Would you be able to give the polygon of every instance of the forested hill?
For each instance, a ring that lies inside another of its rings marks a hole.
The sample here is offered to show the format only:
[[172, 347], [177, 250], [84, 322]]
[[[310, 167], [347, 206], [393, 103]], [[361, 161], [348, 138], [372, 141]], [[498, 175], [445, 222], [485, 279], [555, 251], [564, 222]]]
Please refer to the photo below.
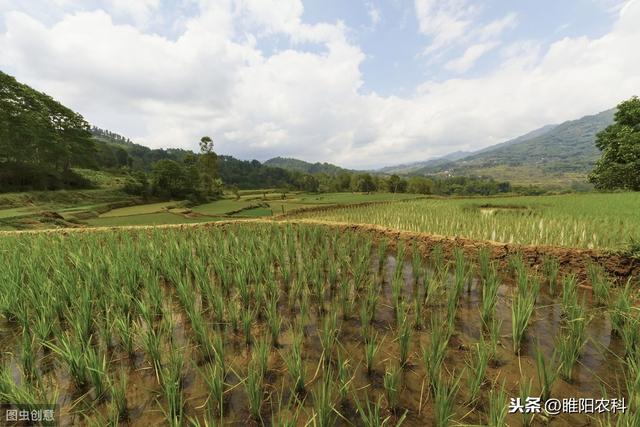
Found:
[[311, 163], [293, 158], [275, 157], [264, 162], [265, 165], [273, 167], [279, 167], [287, 170], [313, 174], [320, 173], [331, 175], [337, 175], [344, 172], [353, 172], [329, 163], [319, 163], [321, 162]]
[[538, 184], [555, 180], [559, 183], [565, 184], [570, 182], [584, 181], [584, 177], [593, 167], [600, 154], [595, 144], [596, 134], [612, 123], [615, 109], [610, 109], [594, 115], [585, 116], [579, 119], [545, 127], [513, 140], [484, 149], [463, 158], [433, 166], [428, 166], [412, 171], [416, 174], [423, 175], [439, 174], [475, 176], [490, 176], [496, 179], [513, 181], [517, 183], [527, 181]]

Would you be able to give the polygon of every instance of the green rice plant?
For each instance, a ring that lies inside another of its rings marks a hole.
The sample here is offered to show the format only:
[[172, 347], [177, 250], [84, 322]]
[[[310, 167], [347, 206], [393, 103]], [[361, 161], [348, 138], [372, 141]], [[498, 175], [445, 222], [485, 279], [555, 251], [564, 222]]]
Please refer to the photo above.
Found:
[[414, 285], [418, 284], [422, 275], [423, 275], [423, 271], [422, 258], [419, 246], [417, 240], [414, 240], [412, 244], [412, 273], [414, 280]]
[[[528, 398], [532, 396], [532, 378], [527, 378], [521, 377], [519, 384], [519, 396], [522, 402], [526, 402]], [[528, 427], [532, 425], [534, 415], [532, 412], [524, 411], [521, 413], [522, 419], [522, 423], [523, 427]]]
[[536, 342], [534, 349], [534, 355], [536, 366], [537, 377], [541, 391], [541, 397], [544, 402], [550, 398], [552, 389], [559, 372], [558, 367], [555, 367], [557, 358], [557, 354], [555, 350], [549, 361], [542, 352], [538, 343]]
[[551, 296], [555, 296], [557, 291], [558, 279], [559, 265], [558, 261], [555, 257], [549, 256], [545, 256], [543, 259], [543, 271], [549, 286], [549, 293]]
[[173, 347], [170, 350], [169, 361], [167, 365], [162, 367], [160, 371], [160, 384], [167, 403], [167, 410], [162, 409], [165, 415], [167, 422], [172, 426], [181, 426], [183, 421], [183, 410], [184, 404], [182, 392], [182, 373], [184, 360], [180, 349]]
[[119, 421], [128, 419], [128, 407], [126, 393], [128, 386], [128, 377], [125, 371], [121, 370], [118, 380], [114, 380], [112, 377], [108, 377], [111, 399], [114, 411]]
[[586, 342], [586, 326], [588, 322], [585, 311], [582, 305], [577, 304], [568, 309], [568, 316], [566, 323], [566, 334], [562, 335], [557, 341], [556, 345], [561, 362], [560, 367], [560, 375], [567, 381], [571, 380], [572, 371], [574, 363], [578, 360], [581, 350]]
[[224, 338], [223, 333], [219, 332], [214, 334], [212, 340], [212, 344], [213, 352], [215, 356], [215, 360], [217, 365], [221, 369], [223, 377], [227, 376], [226, 375], [225, 364], [225, 349]]
[[367, 373], [370, 377], [372, 375], [375, 361], [375, 357], [381, 347], [383, 341], [382, 339], [379, 343], [377, 337], [377, 333], [374, 335], [369, 335], [364, 341], [364, 352], [365, 364], [367, 369]]
[[483, 286], [481, 292], [482, 296], [481, 307], [481, 316], [482, 324], [486, 327], [488, 327], [489, 323], [492, 319], [495, 313], [495, 308], [497, 301], [499, 284], [495, 268], [490, 268], [484, 273]]
[[261, 366], [261, 362], [255, 357], [252, 358], [248, 365], [247, 376], [244, 381], [245, 390], [248, 398], [250, 413], [253, 419], [257, 421], [261, 420], [261, 413], [264, 395], [263, 382], [264, 372]]
[[504, 380], [499, 389], [494, 385], [489, 392], [488, 426], [493, 427], [501, 427], [505, 425], [505, 421], [508, 409], [507, 400], [508, 398], [505, 389]]
[[[356, 397], [355, 400], [356, 409], [363, 425], [369, 427], [387, 427], [391, 421], [391, 417], [390, 415], [384, 418], [382, 412], [382, 396], [380, 396], [376, 402], [372, 403], [366, 395], [365, 398], [365, 402], [363, 405]], [[395, 423], [395, 427], [401, 426], [405, 419], [407, 412], [405, 412]]]
[[453, 418], [454, 412], [455, 399], [458, 392], [462, 374], [456, 377], [454, 373], [449, 380], [442, 378], [442, 373], [439, 372], [434, 387], [435, 415], [435, 425], [438, 427], [448, 427], [452, 418]]
[[127, 354], [131, 361], [135, 353], [134, 336], [130, 315], [129, 313], [120, 315], [114, 317], [114, 322], [113, 324], [122, 345], [123, 349]]
[[492, 269], [495, 269], [495, 267], [491, 265], [491, 249], [485, 246], [481, 248], [478, 252], [478, 264], [479, 268], [480, 278], [484, 286], [486, 282]]
[[271, 338], [272, 346], [277, 347], [278, 345], [278, 339], [282, 323], [282, 319], [279, 312], [278, 307], [278, 302], [277, 298], [271, 298], [267, 306], [267, 322]]
[[637, 308], [634, 307], [625, 320], [625, 322], [622, 327], [621, 336], [625, 351], [625, 356], [627, 359], [632, 358], [637, 356], [640, 349], [640, 321], [638, 317], [640, 313]]
[[145, 351], [156, 373], [157, 378], [158, 377], [161, 369], [161, 339], [162, 329], [157, 330], [149, 325], [139, 323], [137, 327], [141, 346]]
[[621, 292], [619, 292], [611, 309], [610, 314], [612, 328], [612, 332], [616, 335], [621, 336], [626, 322], [630, 315], [631, 309], [630, 297], [631, 295], [631, 279], [629, 279]]
[[353, 310], [355, 305], [355, 296], [352, 290], [352, 282], [347, 282], [341, 286], [340, 291], [340, 302], [342, 310], [342, 316], [343, 320], [348, 320], [352, 315]]
[[9, 367], [0, 364], [0, 402], [18, 402], [22, 405], [24, 405], [29, 409], [37, 409], [43, 402], [42, 397], [35, 387], [27, 381], [16, 381]]
[[303, 337], [301, 333], [294, 333], [291, 346], [288, 352], [281, 354], [293, 383], [293, 387], [296, 393], [302, 393], [305, 389], [305, 370], [302, 355], [302, 349]]
[[22, 344], [20, 358], [23, 372], [26, 379], [30, 382], [36, 380], [39, 376], [39, 372], [37, 366], [37, 349], [34, 337], [29, 329], [23, 329], [22, 336]]
[[610, 292], [610, 285], [601, 267], [592, 262], [587, 265], [587, 270], [593, 293], [594, 301], [597, 306], [604, 306], [608, 305]]
[[395, 413], [398, 409], [400, 392], [400, 383], [402, 371], [401, 367], [391, 363], [386, 369], [383, 379], [383, 384], [389, 410]]
[[423, 276], [422, 284], [423, 294], [423, 305], [427, 306], [439, 297], [442, 290], [442, 281], [440, 277], [432, 273], [427, 270]]
[[245, 338], [245, 342], [247, 346], [251, 345], [252, 341], [252, 327], [256, 319], [255, 317], [256, 313], [255, 311], [245, 306], [241, 313], [241, 317], [243, 333]]
[[231, 327], [231, 329], [234, 333], [238, 333], [239, 329], [239, 326], [241, 322], [241, 309], [237, 299], [233, 298], [226, 304], [227, 316], [228, 320]]
[[338, 326], [337, 314], [336, 310], [332, 310], [324, 318], [319, 332], [319, 336], [325, 357], [325, 361], [329, 361], [332, 356], [337, 340], [339, 331]]
[[366, 300], [361, 304], [360, 311], [360, 318], [361, 334], [365, 340], [371, 333], [371, 328], [372, 318], [373, 314], [371, 308], [370, 310], [371, 305]]
[[446, 353], [449, 340], [451, 336], [452, 330], [448, 327], [443, 328], [441, 319], [437, 316], [431, 316], [431, 325], [430, 344], [422, 347], [423, 359], [423, 364], [428, 375], [429, 383], [433, 391], [435, 392]]
[[518, 354], [520, 350], [521, 342], [534, 310], [540, 286], [540, 282], [536, 280], [532, 280], [528, 286], [524, 284], [525, 280], [519, 281], [518, 291], [512, 304], [512, 327], [513, 347], [514, 353]]
[[480, 334], [481, 340], [473, 346], [467, 365], [469, 369], [468, 383], [469, 397], [469, 403], [474, 404], [478, 399], [481, 387], [485, 380], [485, 375], [490, 357], [490, 349]]
[[577, 285], [577, 278], [573, 275], [568, 275], [563, 278], [562, 286], [563, 284], [562, 303], [563, 311], [566, 316], [569, 309], [574, 306], [578, 304]]
[[403, 306], [399, 309], [399, 313], [402, 313], [398, 321], [398, 325], [396, 335], [396, 339], [398, 343], [399, 349], [399, 357], [400, 365], [403, 369], [405, 367], [409, 357], [409, 355], [412, 333], [411, 327], [407, 318], [407, 314], [403, 304], [400, 305]]
[[445, 270], [446, 266], [444, 255], [443, 247], [441, 244], [437, 244], [432, 248], [430, 256], [431, 260], [431, 265], [438, 274], [438, 277], [441, 279]]
[[470, 277], [471, 273], [471, 269], [466, 260], [464, 252], [461, 248], [454, 248], [455, 270], [455, 283], [456, 301], [458, 301], [463, 289], [466, 283], [468, 286], [468, 291], [470, 291], [471, 282]]
[[397, 312], [400, 304], [402, 300], [402, 291], [404, 284], [404, 279], [402, 275], [392, 277], [391, 285], [392, 299], [394, 306], [394, 310]]
[[78, 389], [83, 389], [89, 384], [89, 375], [85, 355], [85, 349], [78, 339], [72, 339], [67, 332], [58, 337], [59, 345], [54, 344], [46, 341], [45, 346], [49, 348], [52, 352], [62, 359], [67, 366], [69, 373], [73, 379], [75, 384]]
[[500, 342], [501, 334], [502, 321], [493, 317], [490, 321], [488, 326], [489, 332], [489, 343], [488, 343], [490, 358], [489, 359], [499, 364], [500, 360], [499, 361], [498, 347]]
[[215, 414], [222, 420], [224, 413], [224, 406], [225, 402], [224, 398], [225, 388], [225, 367], [218, 362], [206, 364], [204, 368], [200, 372], [209, 390], [209, 399], [211, 399], [211, 411]]
[[349, 359], [344, 359], [342, 352], [338, 352], [337, 367], [337, 382], [338, 394], [341, 402], [346, 402], [349, 394], [350, 384], [354, 376], [350, 374]]
[[323, 373], [323, 375], [317, 386], [312, 390], [313, 404], [313, 412], [312, 425], [320, 427], [329, 427], [335, 425], [337, 411], [335, 407], [335, 388], [330, 370], [326, 369]]
[[90, 383], [93, 387], [95, 395], [98, 400], [104, 397], [108, 384], [106, 355], [92, 346], [88, 346], [85, 351], [84, 355], [86, 360], [87, 375]]
[[270, 351], [270, 345], [269, 340], [265, 338], [257, 340], [253, 349], [252, 358], [255, 363], [254, 367], [258, 369], [263, 375], [267, 373], [269, 355]]
[[640, 412], [640, 358], [637, 357], [627, 358], [626, 363], [625, 388], [627, 393], [628, 405], [628, 409], [633, 412]]

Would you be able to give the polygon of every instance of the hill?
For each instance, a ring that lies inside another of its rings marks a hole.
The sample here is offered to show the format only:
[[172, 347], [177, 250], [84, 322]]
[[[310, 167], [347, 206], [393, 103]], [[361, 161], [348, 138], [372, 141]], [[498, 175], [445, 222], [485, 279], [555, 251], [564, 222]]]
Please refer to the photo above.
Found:
[[323, 173], [329, 175], [337, 175], [344, 172], [350, 173], [351, 171], [329, 163], [319, 163], [321, 162], [312, 163], [293, 158], [275, 157], [264, 162], [264, 166], [277, 167], [287, 170], [311, 174]]
[[454, 161], [467, 156], [473, 153], [468, 151], [455, 151], [457, 152], [450, 153], [444, 156], [432, 158], [422, 161], [385, 167], [375, 171], [387, 174], [409, 174], [423, 168], [431, 167], [435, 167], [440, 165], [447, 164], [452, 161]]
[[489, 176], [499, 180], [508, 180], [518, 184], [535, 184], [539, 185], [552, 184], [566, 185], [573, 183], [583, 182], [587, 174], [601, 154], [595, 145], [596, 134], [612, 123], [615, 109], [610, 109], [594, 115], [585, 116], [579, 119], [565, 122], [558, 125], [549, 125], [512, 140], [486, 148], [456, 160], [434, 165], [428, 165], [411, 172], [416, 175], [438, 175]]

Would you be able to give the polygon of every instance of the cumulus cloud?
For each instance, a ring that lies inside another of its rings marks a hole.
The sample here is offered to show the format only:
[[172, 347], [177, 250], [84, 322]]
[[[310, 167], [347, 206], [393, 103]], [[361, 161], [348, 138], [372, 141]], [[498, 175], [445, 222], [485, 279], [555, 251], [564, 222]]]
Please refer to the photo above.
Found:
[[[542, 125], [601, 111], [640, 91], [640, 56], [632, 54], [640, 43], [640, 1], [632, 2], [621, 8], [615, 25], [608, 34], [598, 38], [580, 37], [559, 39], [544, 51], [536, 41], [517, 41], [499, 45], [494, 37], [512, 24], [515, 17], [480, 26], [465, 23], [472, 12], [460, 1], [454, 15], [463, 27], [488, 34], [465, 46], [462, 56], [446, 65], [461, 72], [491, 48], [500, 53], [500, 66], [480, 77], [423, 82], [410, 97], [384, 96], [363, 89], [361, 65], [367, 55], [349, 36], [349, 29], [341, 22], [304, 23], [302, 2], [295, 0], [246, 0], [209, 2], [202, 0], [194, 17], [184, 18], [183, 31], [173, 39], [146, 30], [144, 23], [117, 19], [113, 10], [101, 7], [69, 11], [50, 25], [24, 10], [9, 8], [3, 14], [5, 31], [0, 31], [0, 68], [81, 112], [93, 123], [153, 147], [176, 147], [195, 148], [201, 135], [213, 136], [218, 152], [263, 160], [276, 155], [294, 156], [311, 161], [331, 161], [348, 167], [365, 168], [416, 160], [461, 149], [476, 149], [510, 138]], [[262, 38], [286, 37], [289, 47], [267, 54], [259, 46]], [[154, 3], [140, 15], [153, 20]]]

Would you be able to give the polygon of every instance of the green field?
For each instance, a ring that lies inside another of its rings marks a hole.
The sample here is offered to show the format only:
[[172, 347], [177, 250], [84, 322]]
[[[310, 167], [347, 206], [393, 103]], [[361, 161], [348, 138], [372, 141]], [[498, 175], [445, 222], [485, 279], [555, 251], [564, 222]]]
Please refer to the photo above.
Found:
[[546, 260], [543, 278], [528, 270], [522, 257], [511, 255], [506, 271], [499, 271], [486, 250], [471, 260], [459, 247], [448, 261], [437, 244], [426, 254], [414, 250], [418, 241], [392, 242], [356, 231], [341, 231], [328, 226], [274, 222], [228, 224], [224, 227], [88, 230], [84, 232], [7, 235], [0, 239], [0, 343], [7, 351], [0, 353], [0, 401], [22, 403], [30, 409], [45, 403], [60, 403], [57, 417], [60, 425], [269, 425], [354, 426], [411, 425], [528, 425], [527, 416], [507, 413], [508, 397], [521, 395], [555, 399], [606, 396], [628, 399], [628, 411], [612, 415], [567, 413], [549, 417], [557, 425], [638, 426], [640, 408], [634, 396], [640, 373], [640, 323], [633, 288], [616, 289], [598, 267], [589, 274], [593, 291], [580, 289], [574, 277], [562, 274], [555, 259]]
[[330, 221], [373, 224], [403, 230], [510, 243], [538, 245], [554, 245], [584, 248], [623, 249], [633, 240], [640, 241], [640, 193], [619, 193], [603, 194], [592, 193], [551, 196], [486, 198], [429, 199], [381, 205], [343, 208], [320, 212], [303, 213], [293, 218], [311, 218]]

